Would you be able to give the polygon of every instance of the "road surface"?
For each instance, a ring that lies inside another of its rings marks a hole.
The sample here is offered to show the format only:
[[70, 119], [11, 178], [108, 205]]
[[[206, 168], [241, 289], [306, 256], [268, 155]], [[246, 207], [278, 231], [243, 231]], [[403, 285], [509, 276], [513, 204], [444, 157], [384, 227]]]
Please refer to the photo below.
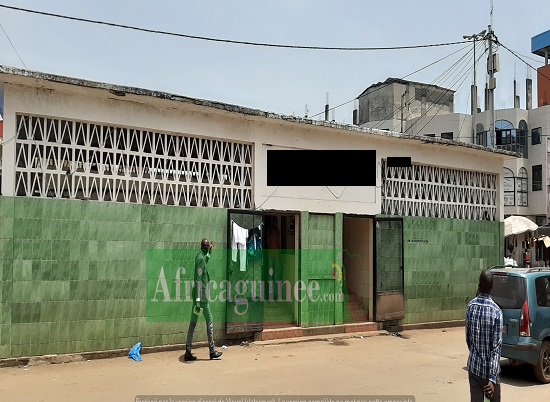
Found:
[[[138, 363], [125, 357], [72, 363], [0, 369], [0, 393], [2, 401], [135, 401], [136, 395], [151, 395], [153, 400], [160, 395], [369, 395], [412, 395], [419, 401], [469, 401], [469, 392], [466, 367], [467, 353], [464, 337], [464, 328], [406, 331], [402, 337], [384, 336], [275, 345], [230, 346], [219, 361], [208, 361], [208, 349], [200, 348], [193, 351], [200, 359], [190, 364], [183, 361], [183, 351], [142, 354], [143, 361]], [[550, 385], [541, 385], [536, 382], [528, 366], [505, 366], [502, 375], [502, 401], [546, 401], [550, 393]]]

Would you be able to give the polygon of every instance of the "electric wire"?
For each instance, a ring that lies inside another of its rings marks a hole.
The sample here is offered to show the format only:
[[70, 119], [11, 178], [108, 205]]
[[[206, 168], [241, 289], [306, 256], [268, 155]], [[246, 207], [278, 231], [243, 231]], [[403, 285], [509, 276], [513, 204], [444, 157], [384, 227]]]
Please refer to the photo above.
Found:
[[[405, 131], [405, 132], [414, 127], [422, 118], [427, 116], [429, 111], [431, 111], [439, 101], [451, 91], [454, 86], [464, 75], [464, 74], [460, 75], [465, 68], [463, 65], [460, 69], [457, 75], [459, 78], [450, 85], [450, 89], [446, 89], [444, 93], [439, 96], [426, 111], [426, 112], [414, 121]], [[432, 121], [439, 112], [444, 105], [440, 105], [436, 113], [432, 117], [418, 132], [419, 133]], [[467, 68], [466, 74], [473, 70], [473, 65]], [[474, 63], [481, 59], [484, 53], [482, 53]], [[462, 85], [463, 81], [462, 80], [457, 89]], [[465, 64], [466, 68], [469, 64]], [[417, 111], [419, 107], [414, 110]], [[460, 63], [463, 64], [464, 60]]]
[[[469, 46], [464, 46], [464, 47], [441, 58], [404, 76], [400, 79], [404, 79], [417, 73], [438, 63], [446, 59], [463, 50]], [[358, 99], [356, 96], [355, 98], [331, 108], [328, 110], [331, 111], [346, 105]], [[379, 87], [374, 89], [371, 93], [378, 91], [391, 84], [392, 83], [386, 83], [388, 84], [383, 84]], [[326, 111], [323, 111], [308, 117], [313, 118], [323, 114]]]
[[[454, 67], [458, 65], [469, 57], [473, 50], [469, 49], [468, 51], [436, 78], [430, 82], [430, 85], [442, 85], [444, 78], [451, 72]], [[394, 109], [382, 119], [373, 125], [371, 128], [376, 129], [381, 127], [388, 122], [393, 119], [394, 116], [405, 108], [406, 104], [392, 108]], [[433, 94], [436, 90], [435, 88], [430, 91], [430, 94]], [[397, 126], [393, 129], [395, 130]], [[427, 93], [428, 96], [428, 90]]]
[[[439, 83], [454, 67], [464, 63], [467, 59], [472, 51], [469, 51], [468, 53], [461, 57], [458, 61], [448, 68], [448, 69], [432, 82], [432, 85], [436, 84], [441, 85], [443, 85], [443, 82], [440, 84]], [[421, 118], [426, 116], [427, 112], [431, 110], [436, 105], [432, 104], [432, 106], [426, 111], [424, 115], [419, 116], [415, 122], [409, 127], [404, 131], [406, 132], [418, 122]], [[440, 101], [450, 90], [445, 88], [445, 92], [435, 100], [436, 103]], [[394, 112], [402, 111], [408, 105], [405, 103]], [[483, 55], [483, 52], [474, 62], [477, 66], [477, 61], [479, 61]], [[390, 121], [388, 120], [395, 115], [395, 113], [391, 114], [386, 121]], [[412, 113], [416, 112], [420, 107], [418, 105]], [[402, 123], [400, 123], [392, 129], [395, 130]], [[435, 88], [431, 93], [432, 95], [435, 91]], [[477, 48], [479, 45], [475, 47]]]
[[192, 39], [215, 42], [244, 45], [279, 48], [319, 50], [354, 51], [370, 51], [414, 49], [447, 46], [465, 43], [468, 41], [461, 41], [441, 43], [419, 45], [384, 47], [336, 47], [314, 46], [291, 45], [255, 42], [234, 40], [192, 35], [151, 29], [128, 25], [90, 19], [70, 16], [47, 12], [0, 4], [0, 8], [2, 8], [39, 15], [52, 17], [75, 21], [108, 26], [144, 32]]
[[[446, 75], [450, 73], [450, 71], [462, 61], [467, 59], [472, 51], [473, 50], [468, 50], [468, 52], [463, 55], [455, 62], [437, 77], [428, 84], [436, 86], [443, 84], [443, 80]], [[373, 125], [371, 128], [377, 128], [381, 127], [395, 116], [395, 114], [403, 110], [406, 106], [405, 104], [402, 106], [398, 106], [394, 107], [392, 111], [382, 119]], [[433, 88], [430, 93], [431, 94], [436, 91]]]
[[13, 43], [9, 36], [4, 28], [0, 22], [0, 26], [5, 35], [10, 43], [13, 49], [17, 55], [19, 59], [25, 68], [26, 69], [28, 69], [26, 65], [20, 55]]
[[[462, 71], [464, 71], [464, 66], [457, 75], [456, 80], [451, 84], [451, 88], [453, 88], [462, 78], [462, 80], [456, 89], [458, 90], [467, 77], [468, 74], [473, 70], [473, 66], [469, 66], [463, 74]], [[444, 105], [439, 105], [439, 106], [435, 114], [433, 114], [431, 118], [418, 132], [421, 132], [435, 117], [439, 112]], [[427, 116], [429, 111], [431, 111], [435, 106], [446, 94], [442, 94], [427, 110], [424, 116]], [[417, 124], [419, 123], [421, 119], [417, 119], [417, 120], [413, 122], [409, 128], [413, 128]], [[446, 92], [448, 92], [452, 89], [448, 89]], [[480, 58], [484, 55], [482, 54]]]
[[519, 56], [517, 53], [507, 47], [503, 44], [499, 42], [500, 45], [505, 49], [511, 53], [520, 60], [533, 70], [545, 78], [549, 80], [550, 80], [550, 78], [527, 62], [520, 57]]
[[[439, 112], [441, 109], [443, 105], [440, 105], [437, 111], [436, 112], [427, 123], [418, 130], [418, 133], [422, 132], [422, 131], [435, 117]], [[457, 89], [461, 87], [464, 82], [469, 74], [473, 69], [473, 67], [470, 67], [463, 76], [462, 80], [459, 84], [457, 88]], [[417, 120], [410, 126], [412, 127], [416, 123], [421, 120]], [[485, 52], [478, 58], [478, 60], [483, 56]], [[459, 132], [459, 136], [462, 129], [462, 126]], [[466, 119], [464, 119], [463, 123], [464, 125], [464, 123]]]

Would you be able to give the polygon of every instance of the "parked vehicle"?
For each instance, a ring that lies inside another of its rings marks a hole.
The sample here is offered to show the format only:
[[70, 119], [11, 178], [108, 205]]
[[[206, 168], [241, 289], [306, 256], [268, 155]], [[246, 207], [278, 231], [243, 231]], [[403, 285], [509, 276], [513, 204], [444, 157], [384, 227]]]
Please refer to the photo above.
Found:
[[503, 316], [503, 335], [502, 356], [511, 360], [531, 363], [534, 367], [534, 372], [537, 380], [543, 383], [550, 383], [550, 268], [529, 268], [496, 266], [490, 269], [493, 275], [493, 289], [491, 293], [492, 298], [502, 310]]

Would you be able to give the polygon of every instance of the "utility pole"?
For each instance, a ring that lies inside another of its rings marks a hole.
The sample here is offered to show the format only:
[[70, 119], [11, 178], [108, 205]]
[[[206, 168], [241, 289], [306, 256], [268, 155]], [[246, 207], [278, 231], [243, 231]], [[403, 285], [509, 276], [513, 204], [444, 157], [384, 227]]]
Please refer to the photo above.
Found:
[[487, 65], [489, 77], [488, 90], [489, 88], [489, 97], [490, 119], [490, 126], [491, 144], [492, 148], [496, 148], [495, 116], [494, 97], [494, 91], [496, 87], [496, 79], [493, 74], [498, 71], [498, 55], [493, 53], [493, 45], [494, 33], [491, 25], [489, 25], [487, 38], [488, 40], [488, 61]]
[[488, 42], [488, 50], [489, 50], [487, 67], [489, 76], [489, 81], [488, 85], [489, 93], [490, 121], [490, 129], [492, 148], [496, 148], [496, 135], [495, 118], [494, 95], [494, 91], [496, 87], [496, 79], [493, 74], [499, 70], [498, 54], [493, 54], [493, 47], [494, 33], [492, 28], [493, 24], [493, 0], [491, 0], [490, 20], [490, 24], [488, 27], [488, 32], [487, 36]]
[[476, 63], [476, 41], [479, 40], [484, 39], [486, 33], [486, 29], [480, 32], [481, 33], [470, 35], [464, 35], [463, 38], [467, 40], [473, 40], [473, 53], [474, 59], [473, 72], [474, 76], [473, 80], [473, 84], [471, 88], [471, 104], [472, 124], [473, 142], [475, 142], [476, 134], [476, 118], [478, 105], [477, 104], [477, 86]]

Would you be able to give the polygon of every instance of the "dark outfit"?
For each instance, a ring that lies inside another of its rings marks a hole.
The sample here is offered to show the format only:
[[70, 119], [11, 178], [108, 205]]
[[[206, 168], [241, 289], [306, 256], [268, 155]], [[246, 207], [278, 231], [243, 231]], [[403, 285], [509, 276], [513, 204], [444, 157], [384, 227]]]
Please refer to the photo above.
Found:
[[[215, 352], [215, 348], [213, 336], [213, 317], [209, 305], [207, 297], [207, 286], [210, 280], [209, 274], [207, 269], [207, 265], [210, 255], [200, 250], [195, 259], [195, 269], [194, 276], [195, 286], [193, 289], [193, 298], [195, 305], [198, 301], [202, 309], [206, 321], [208, 341], [211, 356]], [[191, 350], [194, 332], [197, 323], [198, 317], [192, 310], [186, 345], [186, 352], [190, 354]]]
[[468, 303], [466, 317], [466, 340], [469, 351], [468, 366], [471, 402], [483, 402], [484, 394], [483, 388], [491, 381], [494, 385], [494, 393], [492, 401], [500, 402], [500, 382], [499, 378], [502, 341], [502, 334], [503, 318], [501, 310], [488, 294], [481, 293]]

